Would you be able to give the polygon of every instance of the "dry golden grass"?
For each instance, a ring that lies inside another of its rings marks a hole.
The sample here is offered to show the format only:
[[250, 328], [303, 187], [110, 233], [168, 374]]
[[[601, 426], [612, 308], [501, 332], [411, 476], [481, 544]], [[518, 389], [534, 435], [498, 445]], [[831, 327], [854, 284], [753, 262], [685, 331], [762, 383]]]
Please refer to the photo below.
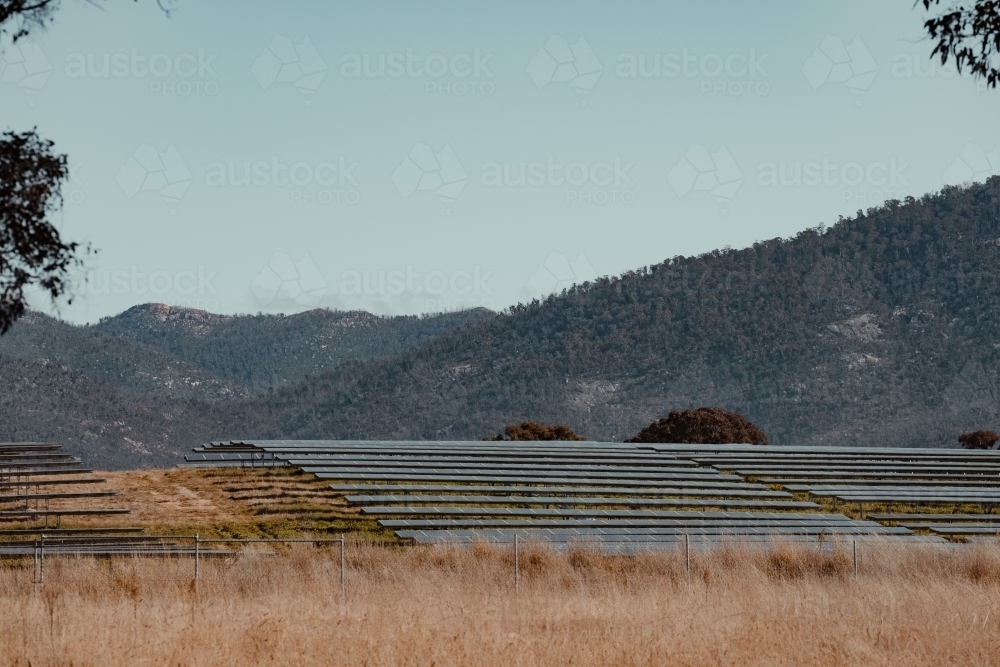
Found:
[[347, 596], [340, 599], [338, 551], [295, 547], [279, 557], [248, 554], [204, 564], [197, 592], [191, 585], [191, 560], [47, 560], [45, 586], [33, 588], [30, 565], [0, 568], [0, 655], [8, 665], [263, 665], [819, 665], [996, 665], [1000, 654], [1000, 545], [947, 550], [926, 546], [865, 545], [860, 578], [855, 579], [847, 552], [820, 553], [813, 547], [783, 545], [770, 552], [733, 546], [695, 558], [690, 576], [679, 553], [622, 557], [605, 556], [582, 549], [562, 555], [531, 544], [521, 552], [521, 592], [514, 592], [511, 551], [479, 545], [469, 549], [391, 548], [352, 543], [348, 549]]
[[[115, 490], [119, 495], [111, 498], [54, 500], [51, 507], [84, 508], [123, 507], [131, 509], [131, 514], [88, 517], [67, 517], [62, 522], [62, 526], [98, 528], [140, 526], [149, 534], [199, 534], [203, 536], [288, 537], [299, 534], [355, 532], [359, 531], [388, 537], [388, 531], [380, 531], [373, 520], [360, 517], [357, 509], [348, 506], [342, 495], [329, 490], [329, 483], [289, 468], [255, 469], [227, 468], [209, 469], [175, 468], [130, 471], [96, 472], [98, 476], [107, 479], [107, 485], [90, 485], [79, 490]], [[4, 522], [0, 528], [27, 528], [28, 523]]]

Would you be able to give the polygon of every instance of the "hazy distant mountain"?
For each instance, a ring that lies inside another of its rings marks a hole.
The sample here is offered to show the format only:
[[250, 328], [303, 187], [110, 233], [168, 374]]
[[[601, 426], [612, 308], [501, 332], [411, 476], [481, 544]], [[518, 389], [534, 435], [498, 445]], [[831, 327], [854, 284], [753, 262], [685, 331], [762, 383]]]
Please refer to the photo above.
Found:
[[105, 334], [155, 347], [172, 356], [232, 382], [259, 390], [301, 381], [304, 376], [332, 369], [345, 362], [395, 354], [426, 338], [487, 315], [492, 311], [480, 309], [430, 316], [380, 317], [363, 311], [339, 312], [318, 309], [294, 315], [221, 316], [198, 310], [168, 307], [162, 304], [147, 304], [134, 307], [116, 316], [103, 319], [93, 328]]
[[125, 337], [114, 337], [94, 327], [72, 325], [35, 312], [29, 312], [5, 335], [0, 338], [0, 358], [15, 359], [79, 371], [96, 380], [136, 391], [175, 398], [197, 398], [207, 400], [220, 400], [249, 397], [254, 393], [241, 383], [232, 381], [153, 346]]
[[224, 316], [148, 303], [91, 326], [74, 326], [38, 313], [28, 313], [0, 341], [0, 439], [54, 440], [85, 456], [89, 464], [100, 466], [168, 465], [178, 461], [179, 453], [205, 438], [225, 436], [229, 429], [221, 427], [236, 401], [244, 401], [273, 387], [304, 379], [305, 375], [331, 369], [344, 362], [394, 354], [429, 336], [492, 314], [484, 309], [432, 316], [384, 318], [361, 312], [344, 313], [317, 310], [291, 316]]
[[83, 457], [87, 465], [105, 469], [147, 466], [170, 466], [180, 461], [193, 442], [201, 442], [213, 429], [217, 414], [210, 409], [215, 403], [196, 403], [180, 400], [165, 400], [161, 397], [100, 381], [78, 370], [45, 362], [28, 362], [0, 355], [0, 437], [5, 441], [48, 441], [66, 445], [66, 449]]
[[622, 440], [671, 409], [716, 405], [744, 414], [763, 429], [773, 444], [953, 445], [961, 431], [1000, 426], [1000, 177], [986, 183], [870, 210], [823, 230], [807, 230], [793, 239], [764, 241], [746, 249], [677, 258], [615, 278], [605, 278], [501, 315], [476, 312], [430, 318], [377, 318], [368, 314], [316, 311], [290, 317], [225, 317], [152, 305], [140, 306], [92, 327], [72, 327], [33, 315], [0, 341], [0, 438], [57, 439], [104, 465], [160, 464], [201, 440], [235, 437], [354, 438], [478, 438], [525, 419], [567, 424], [591, 438]]

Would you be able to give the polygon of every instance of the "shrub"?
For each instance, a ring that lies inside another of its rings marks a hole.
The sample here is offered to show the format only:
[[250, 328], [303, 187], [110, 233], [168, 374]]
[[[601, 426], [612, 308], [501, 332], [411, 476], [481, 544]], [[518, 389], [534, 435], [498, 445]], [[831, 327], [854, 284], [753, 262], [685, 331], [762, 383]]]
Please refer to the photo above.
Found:
[[570, 441], [586, 441], [586, 437], [576, 434], [569, 426], [562, 424], [549, 426], [530, 421], [526, 421], [518, 425], [509, 425], [505, 427], [504, 432], [492, 438], [484, 438], [484, 440], [507, 441], [553, 441], [557, 440]]
[[997, 433], [986, 430], [980, 430], [961, 434], [958, 439], [964, 449], [990, 449], [995, 445], [1000, 438]]
[[702, 407], [695, 410], [671, 411], [668, 416], [655, 422], [642, 430], [635, 436], [625, 441], [632, 443], [675, 443], [708, 444], [743, 443], [766, 445], [770, 442], [765, 434], [754, 424], [738, 414], [719, 407]]

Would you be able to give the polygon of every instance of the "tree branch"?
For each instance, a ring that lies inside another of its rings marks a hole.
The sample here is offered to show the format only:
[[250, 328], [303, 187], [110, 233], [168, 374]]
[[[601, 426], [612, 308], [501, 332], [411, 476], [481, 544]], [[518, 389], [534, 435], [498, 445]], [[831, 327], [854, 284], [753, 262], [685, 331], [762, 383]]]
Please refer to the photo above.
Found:
[[[971, 6], [955, 6], [941, 14], [926, 21], [924, 26], [930, 37], [937, 42], [930, 57], [939, 56], [942, 64], [947, 64], [949, 57], [953, 59], [960, 74], [966, 67], [973, 76], [985, 78], [988, 86], [995, 87], [1000, 80], [1000, 71], [997, 67], [1000, 50], [1000, 0], [978, 0]], [[932, 5], [939, 6], [941, 0], [917, 0], [929, 12]]]

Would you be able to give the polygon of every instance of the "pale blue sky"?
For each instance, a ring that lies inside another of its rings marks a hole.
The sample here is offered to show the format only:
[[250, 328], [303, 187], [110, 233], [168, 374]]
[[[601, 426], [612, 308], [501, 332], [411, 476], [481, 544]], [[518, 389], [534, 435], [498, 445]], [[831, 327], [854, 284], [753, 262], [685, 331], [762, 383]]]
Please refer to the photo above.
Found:
[[894, 198], [997, 173], [999, 95], [930, 61], [921, 26], [924, 14], [908, 0], [878, 2], [397, 3], [178, 1], [169, 20], [149, 1], [111, 0], [100, 9], [82, 2], [65, 2], [53, 27], [17, 49], [6, 48], [0, 84], [0, 125], [19, 131], [36, 126], [70, 156], [73, 172], [59, 226], [67, 238], [91, 242], [100, 251], [80, 277], [76, 302], [58, 313], [84, 323], [151, 300], [219, 312], [296, 311], [319, 305], [406, 314], [481, 305], [498, 309], [584, 278], [622, 272], [662, 260], [794, 233]]

